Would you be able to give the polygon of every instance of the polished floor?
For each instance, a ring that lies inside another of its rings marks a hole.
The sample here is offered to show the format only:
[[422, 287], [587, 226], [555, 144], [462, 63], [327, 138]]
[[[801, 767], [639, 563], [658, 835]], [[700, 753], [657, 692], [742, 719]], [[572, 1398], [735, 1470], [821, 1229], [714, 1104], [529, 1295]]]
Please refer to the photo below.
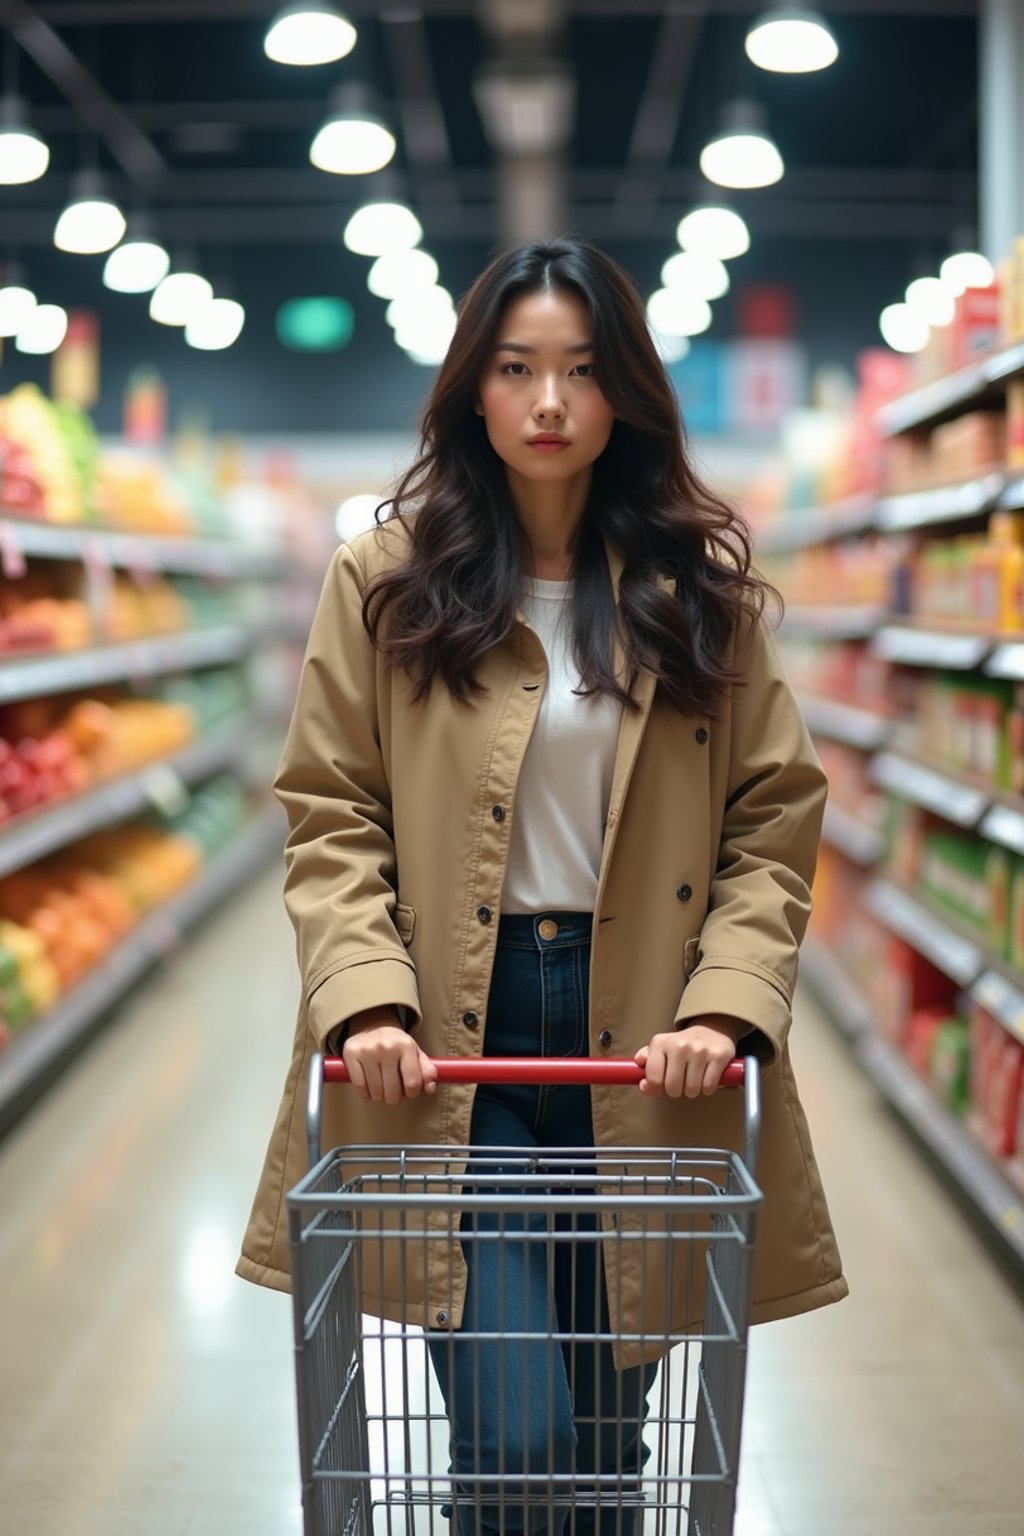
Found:
[[[271, 874], [222, 912], [129, 1001], [0, 1149], [0, 1529], [24, 1536], [296, 1536], [300, 1531], [288, 1301], [234, 1279], [233, 1260], [289, 1051], [294, 991], [292, 940]], [[1024, 1529], [1024, 1287], [991, 1260], [970, 1224], [805, 997], [799, 1008], [793, 1049], [852, 1286], [851, 1300], [817, 1314], [754, 1331], [737, 1536], [1020, 1536]]]

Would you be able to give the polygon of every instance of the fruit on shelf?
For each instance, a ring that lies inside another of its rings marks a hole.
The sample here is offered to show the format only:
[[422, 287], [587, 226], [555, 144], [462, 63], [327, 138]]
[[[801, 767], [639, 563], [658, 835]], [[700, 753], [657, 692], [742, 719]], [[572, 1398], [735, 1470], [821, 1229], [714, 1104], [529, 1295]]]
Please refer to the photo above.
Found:
[[72, 526], [85, 520], [86, 503], [81, 480], [74, 464], [55, 408], [36, 385], [24, 382], [0, 401], [0, 432], [26, 450], [43, 490], [45, 520]]

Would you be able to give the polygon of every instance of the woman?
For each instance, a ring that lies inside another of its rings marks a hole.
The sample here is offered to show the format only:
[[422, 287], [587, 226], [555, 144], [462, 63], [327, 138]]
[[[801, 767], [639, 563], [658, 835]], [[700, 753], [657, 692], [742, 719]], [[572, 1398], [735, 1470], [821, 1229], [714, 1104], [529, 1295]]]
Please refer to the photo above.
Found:
[[[761, 614], [768, 589], [752, 570], [745, 526], [700, 480], [689, 458], [676, 400], [631, 282], [610, 258], [576, 239], [515, 249], [495, 260], [470, 289], [423, 418], [421, 456], [399, 484], [386, 522], [336, 553], [318, 607], [276, 790], [289, 815], [286, 895], [305, 983], [291, 1070], [238, 1269], [244, 1277], [285, 1290], [289, 1281], [283, 1195], [305, 1172], [300, 1107], [309, 1053], [341, 1050], [356, 1088], [327, 1095], [327, 1142], [512, 1146], [739, 1145], [741, 1106], [713, 1090], [736, 1051], [758, 1053], [767, 1069], [760, 1179], [766, 1196], [752, 1310], [755, 1323], [838, 1301], [847, 1290], [789, 1059], [787, 1041], [799, 945], [807, 923], [826, 784]], [[608, 1345], [595, 1367], [560, 1370], [543, 1413], [529, 1400], [536, 1364], [527, 1347], [479, 1362], [470, 1416], [469, 1352], [454, 1347], [460, 1327], [503, 1331], [493, 1246], [446, 1241], [419, 1264], [386, 1253], [364, 1282], [366, 1311], [426, 1326], [452, 1423], [455, 1468], [515, 1467], [548, 1452], [582, 1473], [636, 1471], [653, 1348]], [[685, 1297], [606, 1243], [598, 1283], [530, 1275], [527, 1244], [518, 1278], [532, 1331], [562, 1328], [653, 1334], [687, 1326]], [[638, 1089], [438, 1087], [430, 1057], [480, 1054], [633, 1055], [644, 1071]], [[566, 1509], [497, 1511], [477, 1502], [459, 1526], [561, 1527]], [[527, 1443], [508, 1447], [504, 1397], [520, 1392]], [[623, 1416], [627, 1433], [604, 1433]]]

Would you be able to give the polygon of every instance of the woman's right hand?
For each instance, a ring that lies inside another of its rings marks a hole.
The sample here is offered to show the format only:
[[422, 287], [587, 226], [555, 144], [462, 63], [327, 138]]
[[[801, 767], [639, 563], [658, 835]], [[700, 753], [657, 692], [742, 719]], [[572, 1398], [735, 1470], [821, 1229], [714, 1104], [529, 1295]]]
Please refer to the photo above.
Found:
[[357, 1016], [350, 1021], [342, 1054], [351, 1082], [362, 1099], [396, 1105], [404, 1098], [417, 1099], [421, 1092], [435, 1093], [437, 1084], [437, 1071], [432, 1061], [421, 1051], [413, 1037], [399, 1024], [380, 1020], [380, 1016]]

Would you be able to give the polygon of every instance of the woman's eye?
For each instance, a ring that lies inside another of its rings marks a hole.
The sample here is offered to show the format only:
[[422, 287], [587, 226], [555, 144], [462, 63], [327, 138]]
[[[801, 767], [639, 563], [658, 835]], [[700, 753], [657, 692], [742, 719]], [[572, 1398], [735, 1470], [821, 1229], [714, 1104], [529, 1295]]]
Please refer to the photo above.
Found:
[[[583, 363], [576, 366], [576, 371], [581, 373], [581, 376], [591, 378], [595, 376], [595, 365], [590, 363]], [[580, 372], [583, 370], [590, 370], [587, 372]]]
[[501, 371], [504, 374], [514, 376], [522, 376], [519, 374], [512, 374], [510, 370], [522, 370], [525, 374], [526, 368], [522, 362], [509, 362], [502, 366]]

